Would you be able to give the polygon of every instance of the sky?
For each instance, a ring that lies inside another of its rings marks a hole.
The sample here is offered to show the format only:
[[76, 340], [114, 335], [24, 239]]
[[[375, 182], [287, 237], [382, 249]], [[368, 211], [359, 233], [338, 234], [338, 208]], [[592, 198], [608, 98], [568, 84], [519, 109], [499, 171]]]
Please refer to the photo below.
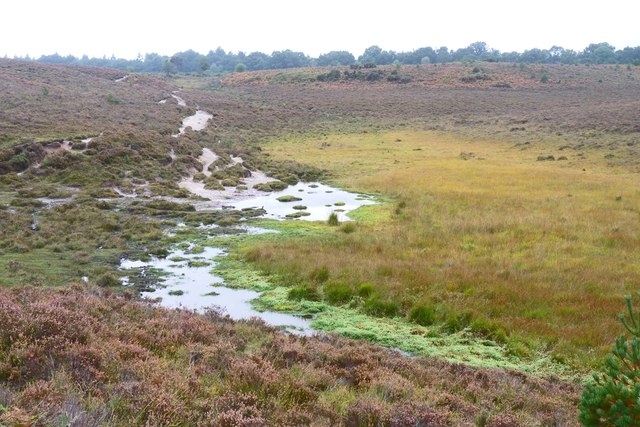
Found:
[[184, 0], [180, 1], [112, 0], [4, 0], [0, 8], [4, 18], [0, 29], [0, 56], [36, 58], [50, 54], [133, 59], [148, 52], [169, 55], [191, 49], [203, 55], [220, 47], [227, 52], [262, 52], [267, 54], [288, 49], [315, 57], [331, 51], [348, 51], [357, 57], [374, 44], [387, 51], [406, 52], [422, 47], [458, 49], [480, 41], [501, 52], [522, 51], [534, 48], [547, 49], [555, 45], [580, 52], [591, 43], [608, 42], [617, 49], [640, 46], [639, 16], [640, 2], [636, 0], [609, 0], [605, 2], [580, 2], [557, 0], [537, 0], [524, 2], [497, 0], [443, 0], [439, 1], [375, 0], [269, 0]]

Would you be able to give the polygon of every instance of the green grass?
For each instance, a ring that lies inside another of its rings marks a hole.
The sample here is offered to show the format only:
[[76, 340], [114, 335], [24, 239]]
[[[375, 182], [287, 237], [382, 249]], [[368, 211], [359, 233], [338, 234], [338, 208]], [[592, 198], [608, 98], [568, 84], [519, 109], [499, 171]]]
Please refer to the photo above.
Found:
[[[540, 163], [501, 141], [470, 141], [436, 133], [409, 132], [326, 136], [334, 143], [327, 149], [312, 138], [268, 145], [271, 155], [284, 158], [294, 150], [300, 161], [329, 169], [337, 183], [352, 189], [379, 194], [396, 202], [361, 208], [352, 215], [359, 222], [355, 233], [326, 233], [323, 238], [291, 239], [285, 236], [255, 244], [253, 248], [245, 250], [246, 258], [265, 272], [296, 284], [318, 267], [327, 266], [331, 279], [341, 280], [353, 286], [370, 282], [381, 301], [395, 301], [401, 313], [408, 314], [413, 306], [426, 303], [437, 307], [435, 322], [452, 330], [471, 329], [481, 336], [499, 336], [513, 352], [530, 358], [542, 353], [582, 370], [592, 365], [609, 350], [623, 294], [630, 293], [640, 278], [640, 269], [635, 254], [640, 233], [635, 206], [640, 202], [640, 192], [635, 185], [635, 175], [606, 169], [605, 165], [594, 161], [587, 172], [566, 163]], [[481, 153], [482, 160], [463, 160], [458, 156], [461, 151]]]

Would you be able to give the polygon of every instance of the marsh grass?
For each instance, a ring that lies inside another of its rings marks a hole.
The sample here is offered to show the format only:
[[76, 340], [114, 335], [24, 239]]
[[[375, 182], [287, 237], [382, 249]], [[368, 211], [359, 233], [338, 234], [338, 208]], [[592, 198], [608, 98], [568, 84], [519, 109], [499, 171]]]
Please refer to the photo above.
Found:
[[[410, 315], [411, 309], [425, 303], [434, 308], [433, 320], [453, 331], [469, 329], [480, 335], [499, 337], [521, 356], [535, 357], [540, 351], [581, 369], [592, 364], [608, 350], [622, 296], [640, 281], [640, 268], [635, 257], [640, 234], [637, 212], [640, 196], [635, 175], [608, 169], [604, 164], [593, 162], [588, 170], [565, 163], [537, 162], [507, 142], [462, 139], [435, 132], [409, 132], [326, 136], [332, 142], [329, 149], [311, 138], [267, 146], [272, 155], [286, 157], [289, 150], [295, 150], [298, 160], [328, 169], [337, 178], [336, 183], [353, 189], [375, 193], [397, 200], [395, 208], [367, 207], [368, 221], [358, 222], [359, 233], [332, 233], [329, 238], [262, 243], [251, 260], [268, 272], [288, 271], [303, 277], [321, 266], [327, 266], [333, 278], [344, 280], [357, 287], [359, 283], [370, 283], [380, 301], [393, 301], [398, 310], [390, 310], [389, 315]], [[458, 156], [461, 151], [479, 153], [475, 159], [463, 160]], [[298, 255], [313, 252], [313, 257]]]

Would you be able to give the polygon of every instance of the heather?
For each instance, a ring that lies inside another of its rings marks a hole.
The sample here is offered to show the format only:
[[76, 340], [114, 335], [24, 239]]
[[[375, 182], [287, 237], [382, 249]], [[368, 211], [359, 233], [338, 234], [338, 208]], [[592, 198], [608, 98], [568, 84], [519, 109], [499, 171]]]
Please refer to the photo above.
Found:
[[235, 322], [213, 311], [201, 316], [187, 311], [164, 309], [93, 287], [77, 285], [59, 290], [27, 286], [0, 290], [1, 320], [0, 419], [4, 424], [51, 425], [243, 425], [386, 425], [390, 426], [447, 425], [575, 425], [578, 386], [556, 379], [531, 378], [515, 371], [476, 369], [431, 358], [409, 358], [392, 350], [331, 335], [308, 337], [286, 335], [255, 320]]

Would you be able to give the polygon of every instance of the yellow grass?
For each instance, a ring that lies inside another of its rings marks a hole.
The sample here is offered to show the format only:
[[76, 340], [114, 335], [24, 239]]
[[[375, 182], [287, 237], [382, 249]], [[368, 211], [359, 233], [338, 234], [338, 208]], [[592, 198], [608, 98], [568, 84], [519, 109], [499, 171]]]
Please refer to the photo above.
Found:
[[269, 143], [265, 148], [274, 158], [292, 159], [330, 170], [336, 184], [359, 191], [375, 192], [393, 201], [390, 206], [372, 208], [378, 213], [360, 221], [356, 232], [348, 234], [337, 231], [331, 239], [270, 243], [253, 252], [253, 259], [269, 261], [271, 268], [307, 278], [314, 269], [327, 266], [331, 281], [341, 281], [356, 289], [361, 283], [372, 283], [380, 296], [400, 302], [405, 312], [418, 303], [434, 306], [441, 321], [466, 315], [463, 325], [506, 341], [515, 351], [531, 355], [542, 350], [578, 366], [589, 365], [609, 350], [611, 341], [622, 331], [616, 315], [623, 310], [623, 295], [635, 292], [640, 286], [640, 264], [637, 257], [640, 232], [640, 191], [637, 175], [612, 170], [592, 159], [589, 164], [575, 160], [539, 162], [532, 150], [523, 151], [506, 141], [467, 140], [433, 132], [404, 131], [330, 136]]

